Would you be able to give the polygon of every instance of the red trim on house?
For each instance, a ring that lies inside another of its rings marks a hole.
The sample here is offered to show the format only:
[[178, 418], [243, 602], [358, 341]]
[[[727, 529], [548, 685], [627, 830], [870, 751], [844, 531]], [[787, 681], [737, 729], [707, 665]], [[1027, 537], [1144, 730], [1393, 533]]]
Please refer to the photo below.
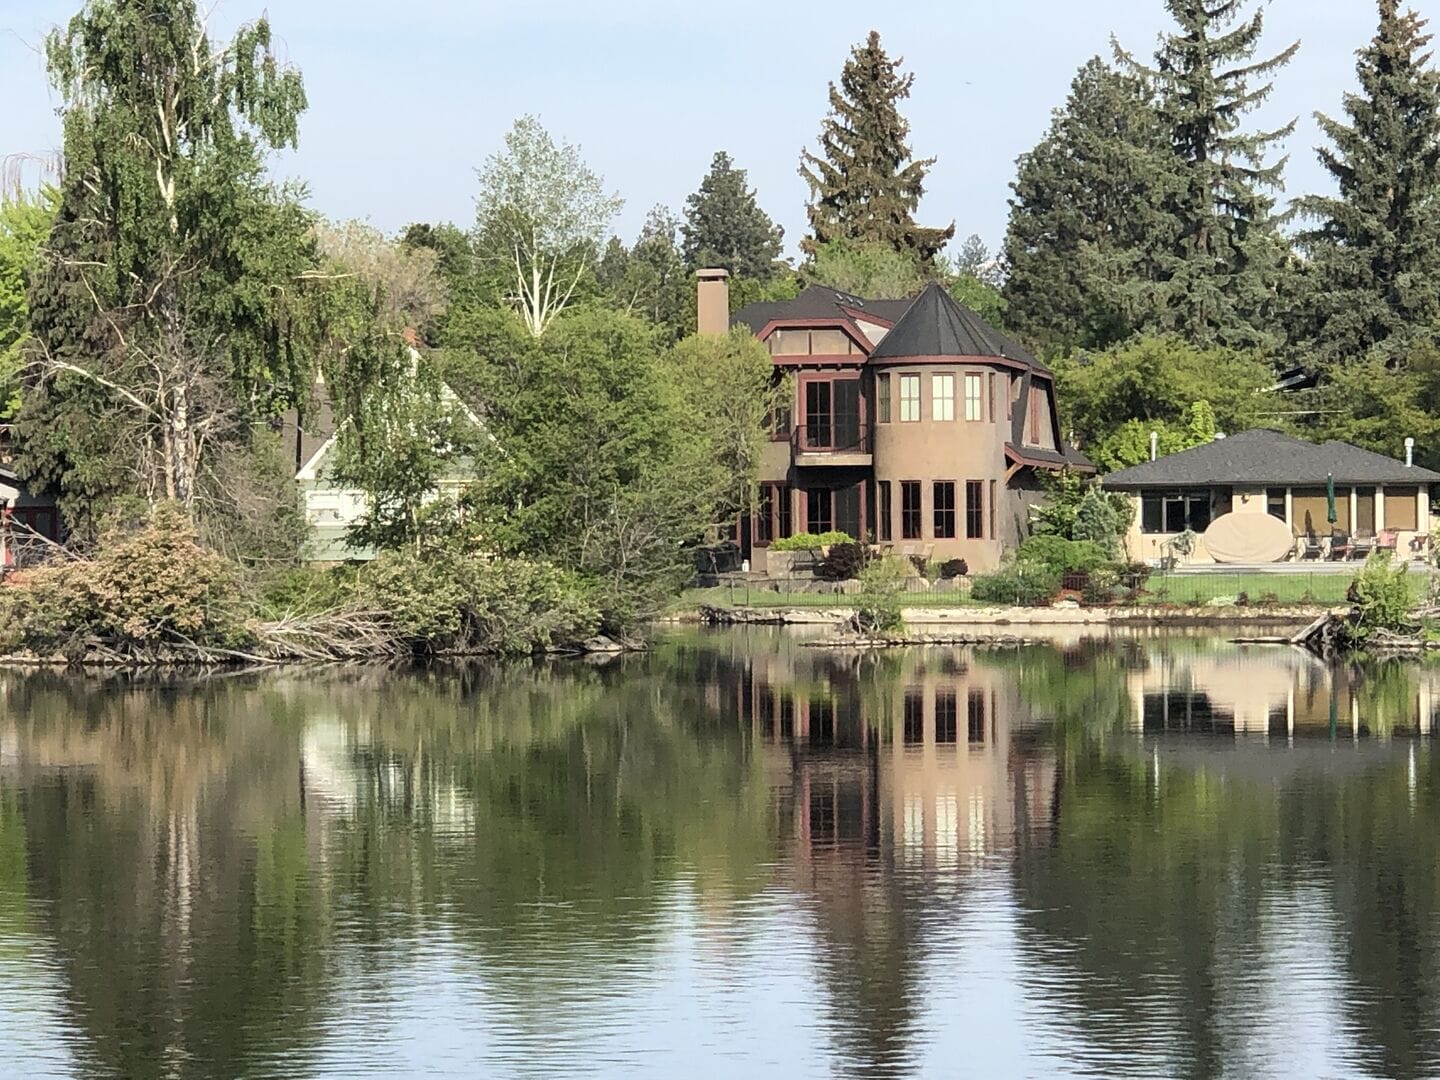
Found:
[[1050, 376], [1039, 372], [1025, 362], [1002, 357], [990, 356], [914, 356], [912, 357], [883, 357], [877, 360], [870, 357], [866, 362], [876, 367], [897, 367], [943, 365], [952, 367], [970, 365], [986, 365], [1035, 372], [1035, 378], [1050, 382]]
[[[774, 319], [767, 323], [755, 336], [764, 343], [777, 330], [822, 329], [838, 330], [844, 332], [863, 352], [866, 356], [876, 347], [857, 328], [842, 319], [830, 318], [816, 319]], [[778, 361], [782, 357], [774, 357]]]
[[1097, 471], [1093, 465], [1086, 465], [1076, 462], [1055, 462], [1028, 457], [1018, 452], [1011, 446], [1007, 446], [1005, 452], [1007, 459], [1015, 466], [1059, 471], [1065, 468], [1069, 468], [1077, 472], [1087, 473]]

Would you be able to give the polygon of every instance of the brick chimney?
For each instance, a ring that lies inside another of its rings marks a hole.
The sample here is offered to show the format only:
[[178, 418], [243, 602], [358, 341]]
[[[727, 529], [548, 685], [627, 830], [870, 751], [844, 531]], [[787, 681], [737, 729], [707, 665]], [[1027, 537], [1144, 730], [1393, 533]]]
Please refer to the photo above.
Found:
[[728, 333], [730, 317], [729, 308], [728, 271], [722, 268], [708, 268], [697, 271], [698, 286], [697, 303], [698, 316], [697, 329], [700, 335], [722, 336]]

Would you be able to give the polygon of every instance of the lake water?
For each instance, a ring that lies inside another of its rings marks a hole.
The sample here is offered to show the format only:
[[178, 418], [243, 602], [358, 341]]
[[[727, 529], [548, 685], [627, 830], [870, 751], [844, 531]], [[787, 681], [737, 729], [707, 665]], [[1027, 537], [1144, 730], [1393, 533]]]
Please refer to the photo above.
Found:
[[821, 652], [779, 632], [674, 632], [651, 654], [604, 665], [548, 664], [401, 673], [349, 670], [176, 680], [0, 675], [0, 1075], [19, 1077], [246, 1077], [1389, 1076], [1440, 1075], [1440, 764], [1428, 736], [1440, 705], [1440, 669], [1396, 662], [1328, 668], [1298, 652], [1181, 635], [1067, 640], [1015, 650], [925, 649], [861, 657]]

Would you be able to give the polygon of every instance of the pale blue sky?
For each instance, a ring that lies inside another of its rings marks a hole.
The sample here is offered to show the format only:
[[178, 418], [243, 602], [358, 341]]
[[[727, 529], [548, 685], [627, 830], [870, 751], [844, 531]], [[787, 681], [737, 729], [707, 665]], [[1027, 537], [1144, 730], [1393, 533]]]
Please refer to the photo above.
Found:
[[[616, 229], [631, 240], [649, 208], [660, 202], [679, 210], [719, 148], [728, 150], [758, 187], [761, 205], [785, 226], [790, 251], [803, 233], [806, 187], [796, 172], [801, 147], [813, 142], [826, 107], [826, 83], [836, 77], [849, 47], [873, 28], [918, 77], [907, 112], [917, 153], [938, 156], [921, 214], [924, 225], [956, 221], [960, 237], [975, 231], [994, 247], [1003, 235], [1014, 158], [1036, 142], [1079, 64], [1108, 48], [1112, 30], [1131, 49], [1148, 55], [1166, 21], [1161, 0], [952, 0], [946, 3], [758, 0], [627, 0], [623, 3], [524, 0], [222, 0], [211, 21], [222, 32], [266, 9], [283, 50], [304, 73], [312, 107], [302, 122], [300, 151], [276, 164], [279, 171], [309, 183], [314, 207], [331, 216], [364, 218], [389, 231], [416, 220], [471, 222], [475, 166], [496, 149], [514, 116], [531, 111], [555, 134], [580, 145], [586, 157], [628, 201]], [[1353, 52], [1372, 36], [1377, 14], [1372, 0], [1275, 0], [1266, 6], [1268, 52], [1301, 39], [1301, 54], [1282, 74], [1261, 122], [1302, 121], [1290, 144], [1289, 195], [1327, 187], [1314, 156], [1313, 110], [1338, 111], [1341, 93], [1355, 83]], [[78, 0], [0, 0], [0, 155], [53, 151], [59, 144], [58, 124], [36, 47], [46, 27], [70, 17]], [[1428, 16], [1435, 0], [1416, 5]]]

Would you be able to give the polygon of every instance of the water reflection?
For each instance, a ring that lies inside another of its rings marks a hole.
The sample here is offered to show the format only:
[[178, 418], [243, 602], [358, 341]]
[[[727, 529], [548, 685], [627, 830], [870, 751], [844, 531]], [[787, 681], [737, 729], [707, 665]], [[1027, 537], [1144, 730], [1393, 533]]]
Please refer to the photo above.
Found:
[[825, 653], [782, 634], [677, 634], [652, 655], [601, 667], [549, 665], [409, 673], [371, 671], [176, 681], [0, 676], [0, 1017], [11, 1061], [27, 1076], [580, 1075], [1088, 1074], [1429, 1075], [1439, 1070], [1440, 785], [1429, 743], [1439, 670], [1409, 663], [1327, 667], [1292, 651], [1244, 649], [1207, 637], [1082, 638], [1020, 650], [917, 650], [864, 657]]

